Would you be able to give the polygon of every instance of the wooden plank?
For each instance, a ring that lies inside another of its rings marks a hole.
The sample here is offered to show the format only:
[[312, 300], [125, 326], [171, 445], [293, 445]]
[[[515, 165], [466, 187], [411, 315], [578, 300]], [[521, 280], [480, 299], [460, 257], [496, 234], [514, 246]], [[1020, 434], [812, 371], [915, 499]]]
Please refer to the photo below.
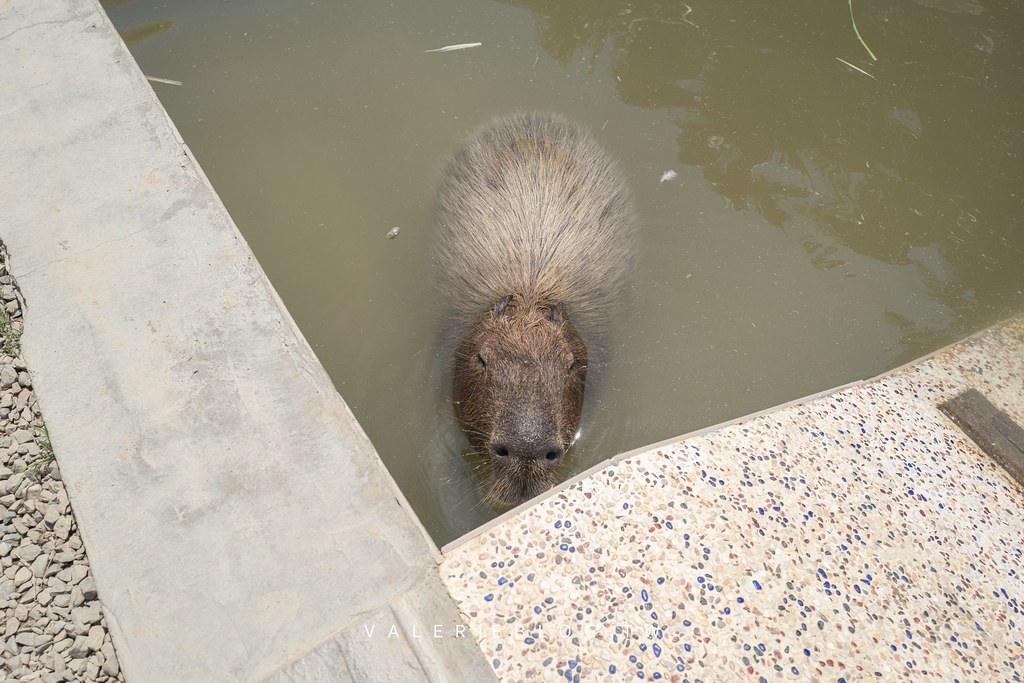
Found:
[[1020, 486], [1024, 489], [1024, 430], [1007, 415], [989, 402], [981, 393], [974, 389], [969, 389], [938, 407], [980, 447], [979, 448], [1001, 465]]

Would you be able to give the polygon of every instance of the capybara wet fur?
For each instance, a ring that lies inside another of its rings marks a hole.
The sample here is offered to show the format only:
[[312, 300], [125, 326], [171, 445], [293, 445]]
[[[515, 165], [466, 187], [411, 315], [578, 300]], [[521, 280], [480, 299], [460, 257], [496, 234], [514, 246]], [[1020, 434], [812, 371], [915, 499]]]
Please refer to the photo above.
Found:
[[584, 129], [557, 115], [522, 113], [499, 119], [473, 133], [450, 162], [442, 181], [436, 206], [437, 246], [435, 268], [453, 356], [452, 367], [452, 398], [456, 414], [474, 452], [484, 464], [485, 500], [494, 507], [510, 507], [546, 490], [558, 481], [563, 457], [578, 435], [589, 363], [600, 349], [610, 321], [618, 310], [631, 270], [633, 221], [628, 191], [611, 158]]

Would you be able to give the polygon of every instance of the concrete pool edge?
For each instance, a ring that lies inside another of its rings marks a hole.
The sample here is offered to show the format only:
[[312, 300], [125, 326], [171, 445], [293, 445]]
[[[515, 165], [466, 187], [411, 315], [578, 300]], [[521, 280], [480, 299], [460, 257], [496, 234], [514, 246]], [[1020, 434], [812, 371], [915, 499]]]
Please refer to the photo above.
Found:
[[499, 516], [443, 545], [439, 551], [445, 556], [478, 537], [518, 516], [530, 508], [595, 475], [605, 469], [630, 458], [715, 432], [796, 406], [806, 404], [851, 388], [873, 383], [898, 374], [948, 352], [972, 340], [983, 337], [1022, 317], [1018, 314], [993, 324], [968, 336], [886, 371], [870, 377], [849, 382], [714, 424], [617, 454], [592, 466], [560, 483], [548, 491], [505, 512]]
[[6, 211], [3, 237], [11, 252], [12, 272], [27, 302], [23, 351], [78, 522], [122, 670], [127, 680], [293, 680], [317, 673], [342, 680], [389, 677], [484, 680], [492, 675], [471, 635], [422, 640], [432, 623], [463, 624], [439, 578], [436, 548], [296, 326], [97, 0], [55, 0], [14, 6], [0, 18], [0, 59], [15, 67], [0, 86], [7, 152], [0, 161], [1, 195]]

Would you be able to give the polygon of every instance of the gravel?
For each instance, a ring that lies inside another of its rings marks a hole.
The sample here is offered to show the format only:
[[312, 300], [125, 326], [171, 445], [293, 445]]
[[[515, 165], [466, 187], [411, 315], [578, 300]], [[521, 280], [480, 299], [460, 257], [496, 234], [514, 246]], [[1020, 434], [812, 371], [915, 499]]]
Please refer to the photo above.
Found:
[[8, 253], [0, 241], [0, 604], [4, 611], [0, 621], [0, 680], [48, 683], [85, 680], [100, 683], [123, 680], [86, 555], [32, 387], [32, 378], [20, 353], [23, 302], [15, 282], [7, 270]]

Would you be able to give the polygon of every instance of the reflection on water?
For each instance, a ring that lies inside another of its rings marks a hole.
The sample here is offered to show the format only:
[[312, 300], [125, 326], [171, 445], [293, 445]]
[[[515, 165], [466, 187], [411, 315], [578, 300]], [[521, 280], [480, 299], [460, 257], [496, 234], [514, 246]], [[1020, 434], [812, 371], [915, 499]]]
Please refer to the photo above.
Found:
[[[863, 60], [839, 3], [750, 3], [739, 18], [729, 10], [671, 9], [661, 2], [603, 3], [526, 2], [513, 3], [535, 12], [540, 43], [563, 63], [580, 53], [590, 60], [605, 42], [614, 50], [610, 65], [623, 101], [639, 107], [663, 109], [678, 126], [679, 161], [697, 167], [736, 211], [754, 211], [778, 228], [806, 222], [856, 252], [897, 266], [911, 261], [914, 248], [933, 247], [957, 274], [931, 290], [959, 318], [971, 318], [977, 304], [971, 284], [981, 271], [1017, 271], [1022, 260], [1019, 119], [1024, 92], [1012, 86], [1013, 72], [1022, 66], [1022, 45], [1011, 38], [1022, 23], [1019, 7], [994, 4], [987, 13], [979, 2], [915, 0], [918, 5], [948, 13], [982, 15], [971, 22], [899, 3], [892, 7], [863, 5], [862, 12], [882, 59], [875, 63]], [[842, 263], [818, 239], [804, 240], [811, 263], [826, 270]], [[874, 77], [870, 79], [837, 63], [836, 56], [854, 61]], [[1021, 280], [1011, 277], [1002, 288], [1008, 298], [1015, 295]], [[912, 344], [906, 355], [920, 353]], [[989, 304], [1002, 311], [998, 298]]]
[[174, 25], [174, 21], [154, 21], [127, 27], [119, 32], [125, 44], [129, 48], [134, 48], [159, 35], [170, 28]]
[[[288, 306], [425, 524], [441, 543], [493, 516], [480, 502], [447, 401], [445, 359], [438, 357], [430, 268], [430, 210], [438, 170], [460, 136], [482, 120], [517, 108], [558, 110], [589, 125], [629, 175], [641, 220], [639, 263], [629, 315], [612, 341], [613, 360], [589, 394], [572, 468], [577, 472], [614, 454], [891, 368], [1024, 308], [1024, 222], [1021, 124], [1024, 11], [1017, 4], [978, 0], [911, 0], [856, 3], [857, 29], [879, 60], [871, 60], [853, 32], [847, 3], [705, 3], [554, 1], [411, 3], [173, 3], [108, 1], [109, 14], [127, 40], [144, 70], [183, 81], [182, 88], [154, 86]], [[477, 42], [472, 50], [426, 54], [437, 47]]]

